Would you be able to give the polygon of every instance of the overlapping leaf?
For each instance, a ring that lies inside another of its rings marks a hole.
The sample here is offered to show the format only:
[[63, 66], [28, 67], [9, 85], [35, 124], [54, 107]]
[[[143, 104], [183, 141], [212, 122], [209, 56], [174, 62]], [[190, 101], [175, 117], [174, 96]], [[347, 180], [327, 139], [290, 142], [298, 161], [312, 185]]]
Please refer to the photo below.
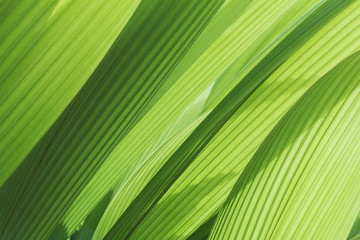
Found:
[[16, 1], [7, 0], [1, 2], [0, 11], [1, 20], [0, 35], [0, 105], [0, 186], [4, 182], [22, 161], [64, 110], [87, 80], [125, 25], [140, 2], [139, 0], [118, 0], [102, 1], [98, 0], [89, 2], [80, 0], [38, 0]]
[[233, 189], [215, 223], [210, 239], [281, 239], [285, 238], [298, 239], [345, 239], [352, 225], [353, 220], [357, 214], [360, 197], [360, 190], [358, 186], [360, 179], [358, 173], [360, 169], [359, 155], [360, 151], [360, 67], [360, 53], [349, 57], [327, 74], [307, 92], [276, 126], [263, 143], [244, 170]]
[[15, 179], [10, 179], [4, 189], [12, 189], [20, 185], [20, 191], [16, 191], [14, 196], [1, 195], [1, 205], [5, 207], [11, 204], [11, 208], [2, 208], [2, 238], [46, 238], [61, 222], [64, 215], [81, 191], [115, 146], [135, 124], [145, 106], [151, 97], [165, 80], [167, 76], [222, 3], [218, 1], [207, 1], [201, 0], [190, 3], [186, 1], [142, 1], [128, 24], [95, 71], [53, 127], [27, 158], [14, 176]]
[[359, 62], [360, 36], [360, 2], [352, 0], [194, 0], [151, 0], [39, 1], [2, 1], [0, 8], [0, 184], [0, 239], [107, 239], [207, 239], [212, 228], [211, 237], [217, 239], [307, 239], [358, 238], [357, 217], [359, 207], [358, 172], [359, 164]]
[[280, 118], [299, 98], [303, 93], [323, 75], [338, 63], [355, 51], [359, 50], [359, 42], [360, 32], [356, 31], [359, 19], [358, 2], [350, 6], [326, 25], [287, 61], [270, 76], [252, 95], [235, 114], [206, 148], [194, 161], [180, 178], [173, 185], [160, 202], [144, 220], [143, 224], [139, 226], [137, 238], [154, 236], [174, 237], [177, 233], [185, 236], [217, 211], [226, 198], [238, 176], [263, 140]]

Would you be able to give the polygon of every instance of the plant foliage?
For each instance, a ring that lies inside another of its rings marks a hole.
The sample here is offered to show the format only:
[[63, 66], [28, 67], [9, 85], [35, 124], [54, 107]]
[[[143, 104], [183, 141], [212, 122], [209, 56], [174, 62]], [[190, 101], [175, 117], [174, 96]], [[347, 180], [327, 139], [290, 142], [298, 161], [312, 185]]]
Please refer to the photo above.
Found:
[[41, 0], [0, 0], [0, 240], [47, 239], [51, 240], [124, 239], [144, 240], [181, 239], [360, 239], [360, 1], [356, 0]]

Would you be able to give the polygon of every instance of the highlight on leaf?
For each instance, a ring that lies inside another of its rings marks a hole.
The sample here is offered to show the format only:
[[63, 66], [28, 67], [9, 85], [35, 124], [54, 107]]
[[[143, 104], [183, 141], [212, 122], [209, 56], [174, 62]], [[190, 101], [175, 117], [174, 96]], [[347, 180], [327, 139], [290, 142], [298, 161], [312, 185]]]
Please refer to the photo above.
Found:
[[360, 2], [355, 0], [96, 0], [28, 0], [20, 1], [2, 0], [0, 8], [0, 240], [35, 239], [63, 240], [180, 239], [353, 239], [360, 238], [359, 212], [360, 206]]

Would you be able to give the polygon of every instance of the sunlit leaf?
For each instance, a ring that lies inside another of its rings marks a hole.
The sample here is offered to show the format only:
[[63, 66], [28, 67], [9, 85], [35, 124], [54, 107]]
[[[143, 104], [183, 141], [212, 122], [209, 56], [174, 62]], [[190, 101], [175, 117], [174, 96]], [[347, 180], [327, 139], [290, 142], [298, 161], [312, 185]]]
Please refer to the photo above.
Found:
[[76, 240], [101, 239], [274, 239], [359, 239], [359, 161], [359, 101], [360, 2], [355, 0], [162, 0], [0, 0], [0, 240], [35, 239]]

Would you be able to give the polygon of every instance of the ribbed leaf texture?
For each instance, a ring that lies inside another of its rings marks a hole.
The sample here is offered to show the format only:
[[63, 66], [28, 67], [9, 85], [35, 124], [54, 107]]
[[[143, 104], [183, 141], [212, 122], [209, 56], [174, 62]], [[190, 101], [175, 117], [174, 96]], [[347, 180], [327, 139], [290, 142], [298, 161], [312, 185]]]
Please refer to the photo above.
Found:
[[41, 0], [0, 0], [0, 240], [96, 240], [231, 239], [290, 239], [353, 239], [360, 239], [360, 3], [356, 0]]

